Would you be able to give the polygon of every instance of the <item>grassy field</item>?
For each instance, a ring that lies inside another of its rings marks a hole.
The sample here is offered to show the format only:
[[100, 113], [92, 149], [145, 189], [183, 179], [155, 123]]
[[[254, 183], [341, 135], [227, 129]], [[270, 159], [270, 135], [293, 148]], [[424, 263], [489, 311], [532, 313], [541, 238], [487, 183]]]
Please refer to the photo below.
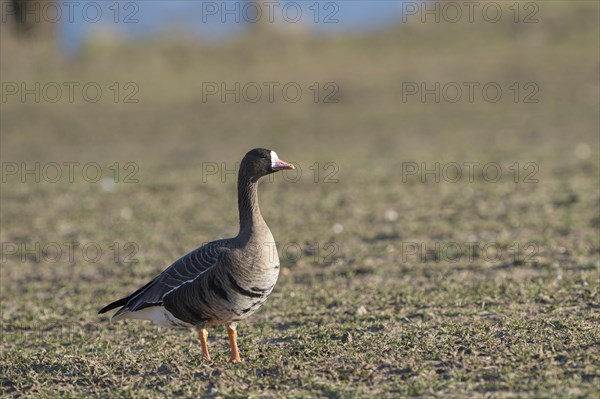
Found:
[[[378, 33], [323, 37], [267, 30], [219, 45], [163, 36], [125, 45], [106, 40], [89, 43], [78, 58], [63, 57], [48, 43], [25, 43], [2, 31], [0, 63], [4, 93], [22, 83], [49, 87], [39, 102], [16, 93], [2, 100], [1, 283], [0, 397], [318, 397], [336, 398], [375, 397], [595, 397], [600, 381], [599, 270], [600, 266], [599, 113], [599, 7], [597, 2], [539, 2], [538, 23], [516, 24], [508, 18], [496, 23], [409, 23]], [[212, 362], [203, 361], [196, 334], [130, 321], [111, 324], [97, 309], [141, 286], [183, 254], [202, 243], [236, 234], [235, 176], [230, 172], [248, 149], [259, 146], [276, 149], [282, 159], [295, 162], [302, 175], [277, 175], [260, 186], [261, 209], [279, 244], [282, 271], [274, 293], [258, 313], [238, 328], [242, 364], [228, 364], [229, 348], [224, 327], [210, 330]], [[304, 90], [300, 100], [292, 103], [277, 90], [274, 100], [236, 102], [218, 95], [203, 98], [209, 84], [295, 83]], [[433, 97], [407, 96], [403, 89], [424, 83], [429, 87], [468, 82], [494, 83], [503, 89], [502, 99], [491, 103], [477, 88], [474, 100], [448, 101], [450, 90], [437, 103]], [[86, 101], [78, 88], [73, 99], [50, 102], [52, 83], [96, 83], [104, 92], [98, 102]]]

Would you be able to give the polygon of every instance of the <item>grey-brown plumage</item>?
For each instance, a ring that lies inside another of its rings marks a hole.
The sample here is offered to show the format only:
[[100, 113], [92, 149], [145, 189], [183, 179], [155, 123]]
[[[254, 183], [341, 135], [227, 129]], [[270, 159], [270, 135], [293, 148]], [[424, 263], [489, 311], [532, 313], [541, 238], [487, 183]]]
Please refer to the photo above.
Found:
[[274, 151], [263, 149], [254, 149], [246, 154], [241, 163], [238, 178], [238, 203], [240, 224], [238, 236], [232, 238], [219, 240], [208, 243], [183, 256], [150, 282], [130, 295], [106, 306], [99, 313], [121, 307], [111, 319], [128, 318], [148, 319], [162, 325], [189, 326], [199, 329], [205, 358], [209, 359], [205, 328], [219, 324], [227, 324], [232, 348], [232, 361], [240, 361], [236, 341], [236, 323], [250, 316], [264, 303], [271, 293], [277, 280], [280, 266], [274, 239], [260, 212], [257, 194], [257, 183], [260, 177], [284, 169], [294, 169], [293, 165], [280, 160]]

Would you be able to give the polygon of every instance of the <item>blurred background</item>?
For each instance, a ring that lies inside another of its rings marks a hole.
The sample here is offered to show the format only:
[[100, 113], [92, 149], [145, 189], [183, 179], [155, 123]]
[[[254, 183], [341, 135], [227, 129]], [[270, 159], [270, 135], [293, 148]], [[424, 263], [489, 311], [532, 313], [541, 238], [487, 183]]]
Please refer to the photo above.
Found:
[[[318, 161], [321, 175], [334, 172], [327, 163], [335, 163], [337, 184], [321, 184], [324, 176], [318, 176], [311, 189], [350, 198], [342, 190], [360, 186], [364, 179], [381, 182], [396, 195], [408, 196], [412, 188], [402, 182], [403, 162], [426, 162], [431, 169], [436, 162], [499, 162], [507, 177], [510, 165], [536, 163], [536, 176], [596, 172], [598, 149], [598, 5], [593, 2], [479, 2], [469, 6], [454, 2], [350, 1], [293, 2], [209, 1], [96, 2], [2, 1], [1, 57], [2, 87], [2, 161], [40, 163], [40, 172], [50, 162], [97, 162], [108, 177], [110, 165], [136, 163], [141, 184], [149, 184], [173, 173], [189, 185], [202, 184], [202, 162], [226, 162], [232, 166], [250, 148], [260, 146], [278, 149], [282, 158], [305, 164], [299, 186], [315, 179], [316, 172], [308, 169]], [[20, 164], [17, 172], [7, 169], [5, 182], [25, 190]], [[15, 227], [31, 233], [31, 227], [19, 223]], [[41, 186], [60, 187], [64, 177], [55, 184]], [[4, 190], [3, 195], [14, 195], [14, 190]], [[82, 184], [90, 190], [99, 184]]]
[[[197, 244], [236, 233], [237, 217], [233, 169], [249, 148], [274, 148], [282, 159], [296, 163], [300, 176], [279, 174], [261, 187], [261, 208], [278, 241], [297, 244], [302, 256], [282, 254], [281, 290], [255, 322], [282, 320], [312, 306], [312, 315], [332, 313], [314, 304], [333, 301], [338, 312], [377, 309], [389, 320], [400, 322], [413, 308], [447, 305], [458, 299], [479, 309], [504, 303], [495, 293], [515, 287], [538, 287], [515, 291], [514, 303], [529, 303], [533, 291], [579, 306], [597, 283], [599, 211], [600, 54], [599, 3], [594, 1], [501, 2], [397, 1], [87, 1], [69, 2], [2, 0], [0, 33], [2, 190], [0, 215], [3, 246], [2, 283], [3, 322], [97, 323], [96, 307], [140, 285]], [[434, 257], [405, 254], [405, 243], [419, 243], [434, 249], [435, 243], [496, 242], [505, 250], [534, 243], [535, 262], [528, 266], [514, 258], [464, 260], [459, 267]], [[76, 250], [74, 259], [67, 259], [65, 242], [99, 243], [105, 255], [93, 263]], [[58, 243], [64, 252], [58, 262], [48, 262], [47, 243]], [[444, 167], [457, 163], [463, 170], [458, 180], [443, 174]], [[502, 174], [497, 180], [478, 168], [490, 164]], [[468, 163], [476, 163], [474, 180], [467, 179]], [[113, 257], [115, 243], [128, 254]], [[518, 316], [538, 320], [536, 312]]]
[[[469, 7], [453, 2], [409, 2], [395, 1], [305, 2], [195, 1], [173, 2], [97, 2], [3, 1], [2, 6], [3, 152], [5, 159], [56, 159], [87, 156], [167, 162], [238, 157], [244, 150], [263, 141], [297, 157], [299, 153], [346, 159], [360, 157], [390, 161], [429, 154], [434, 158], [450, 151], [477, 151], [493, 148], [498, 155], [508, 145], [514, 158], [531, 158], [548, 147], [576, 155], [562, 144], [586, 144], [592, 152], [597, 146], [597, 90], [596, 5], [584, 1], [572, 6], [566, 2], [505, 4], [485, 1]], [[498, 100], [485, 98], [489, 83], [502, 89]], [[472, 100], [466, 82], [475, 82]], [[273, 82], [273, 98], [269, 98], [269, 82]], [[456, 101], [456, 85], [463, 96]], [[374, 167], [388, 166], [376, 161]]]

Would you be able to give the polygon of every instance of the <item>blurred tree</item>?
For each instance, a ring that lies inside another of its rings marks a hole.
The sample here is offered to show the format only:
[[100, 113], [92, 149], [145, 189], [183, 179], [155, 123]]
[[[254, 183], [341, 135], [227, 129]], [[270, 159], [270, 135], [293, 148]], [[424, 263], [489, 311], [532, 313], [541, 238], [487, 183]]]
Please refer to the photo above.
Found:
[[256, 22], [251, 22], [253, 30], [258, 31], [262, 31], [268, 25], [269, 15], [267, 6], [264, 4], [265, 0], [246, 0], [254, 4], [257, 10], [260, 10], [261, 16]]
[[33, 36], [53, 39], [55, 35], [56, 24], [60, 22], [55, 11], [59, 10], [59, 4], [53, 6], [54, 0], [1, 0], [2, 4], [1, 7], [3, 16], [2, 23], [10, 23], [9, 19], [12, 19], [15, 32], [21, 36]]
[[[298, 2], [283, 3], [270, 0], [245, 0], [253, 4], [254, 8], [247, 5], [247, 10], [244, 14], [252, 28], [253, 32], [265, 32], [275, 30], [305, 34], [307, 31], [305, 22], [312, 17], [306, 14], [302, 17], [302, 10], [297, 10], [298, 7], [303, 8], [310, 6], [313, 2], [306, 3], [306, 6], [300, 6]], [[252, 20], [255, 16], [254, 10], [259, 10], [259, 14], [255, 21]], [[300, 13], [299, 21], [292, 21], [296, 16]], [[306, 9], [304, 9], [304, 13], [310, 12]]]

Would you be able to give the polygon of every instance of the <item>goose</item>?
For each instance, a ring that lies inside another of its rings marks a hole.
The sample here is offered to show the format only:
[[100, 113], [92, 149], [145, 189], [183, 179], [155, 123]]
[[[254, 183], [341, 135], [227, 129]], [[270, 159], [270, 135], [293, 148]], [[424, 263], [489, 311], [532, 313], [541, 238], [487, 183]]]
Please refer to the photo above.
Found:
[[259, 309], [272, 292], [278, 278], [280, 265], [274, 238], [260, 212], [257, 193], [257, 183], [260, 178], [280, 170], [295, 169], [294, 165], [279, 159], [275, 151], [262, 148], [257, 148], [248, 152], [241, 161], [238, 176], [238, 188], [239, 231], [236, 237], [213, 241], [203, 245], [180, 258], [151, 281], [131, 294], [100, 309], [99, 314], [120, 308], [112, 317], [110, 321], [129, 318], [150, 320], [159, 325], [189, 327], [194, 328], [198, 331], [204, 359], [211, 361], [208, 349], [208, 328], [226, 323], [231, 350], [230, 362], [241, 362], [237, 344], [237, 323], [247, 318]]

